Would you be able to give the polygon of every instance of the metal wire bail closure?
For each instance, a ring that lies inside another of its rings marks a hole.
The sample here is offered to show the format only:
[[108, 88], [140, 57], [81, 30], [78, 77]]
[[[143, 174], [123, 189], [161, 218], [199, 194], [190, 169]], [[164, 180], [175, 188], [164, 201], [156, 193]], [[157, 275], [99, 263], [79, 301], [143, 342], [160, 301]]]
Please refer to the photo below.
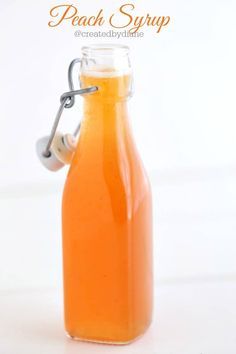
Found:
[[63, 135], [57, 132], [57, 130], [64, 108], [71, 108], [74, 104], [76, 95], [90, 94], [95, 92], [99, 89], [95, 86], [76, 90], [75, 91], [73, 81], [73, 70], [76, 63], [81, 63], [81, 59], [76, 57], [70, 64], [68, 70], [68, 77], [69, 91], [62, 94], [60, 98], [60, 105], [55, 118], [51, 131], [49, 136], [39, 139], [36, 144], [36, 148], [37, 154], [40, 160], [45, 167], [50, 170], [55, 171], [63, 167], [65, 163], [70, 163], [73, 154], [75, 149], [76, 143], [76, 138], [78, 135], [80, 128], [80, 123], [77, 127], [74, 134], [69, 134]]

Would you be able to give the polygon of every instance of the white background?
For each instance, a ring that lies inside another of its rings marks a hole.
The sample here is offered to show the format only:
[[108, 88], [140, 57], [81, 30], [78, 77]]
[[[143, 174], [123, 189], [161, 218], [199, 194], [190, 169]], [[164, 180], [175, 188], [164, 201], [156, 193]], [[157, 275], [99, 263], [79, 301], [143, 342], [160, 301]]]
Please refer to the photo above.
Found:
[[[154, 199], [154, 215], [156, 308], [154, 325], [147, 335], [133, 346], [119, 351], [141, 353], [144, 345], [152, 353], [181, 353], [234, 354], [236, 349], [235, 325], [236, 249], [236, 58], [235, 40], [236, 34], [235, 12], [236, 8], [234, 0], [177, 1], [171, 0], [132, 1], [136, 7], [136, 15], [151, 14], [171, 16], [170, 24], [157, 35], [152, 27], [144, 30], [144, 39], [123, 39], [114, 41], [127, 44], [131, 47], [131, 58], [135, 76], [135, 94], [130, 103], [130, 115], [137, 144], [152, 183]], [[48, 28], [49, 8], [65, 1], [44, 1], [37, 2], [22, 0], [0, 2], [1, 49], [0, 60], [0, 124], [0, 216], [0, 351], [5, 354], [36, 353], [42, 345], [47, 352], [67, 353], [95, 351], [99, 353], [110, 349], [67, 342], [63, 336], [61, 286], [60, 198], [67, 169], [54, 174], [42, 168], [35, 154], [35, 140], [49, 132], [59, 103], [59, 95], [67, 89], [67, 66], [72, 59], [80, 56], [80, 46], [94, 42], [74, 37], [75, 28], [65, 24], [57, 28]], [[102, 7], [106, 16], [117, 10], [124, 1], [75, 1], [82, 15], [92, 15]], [[62, 130], [71, 132], [80, 120], [82, 100], [77, 100], [76, 106], [65, 114]]]

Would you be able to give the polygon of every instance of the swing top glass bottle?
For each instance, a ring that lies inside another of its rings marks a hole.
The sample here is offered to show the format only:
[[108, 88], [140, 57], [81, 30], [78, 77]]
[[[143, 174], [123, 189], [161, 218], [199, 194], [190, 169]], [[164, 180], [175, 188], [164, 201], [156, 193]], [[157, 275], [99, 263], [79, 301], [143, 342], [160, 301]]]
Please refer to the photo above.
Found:
[[128, 47], [114, 45], [94, 46], [82, 48], [82, 60], [80, 77], [81, 87], [98, 86], [98, 92], [84, 96], [83, 117], [79, 139], [75, 154], [70, 167], [64, 189], [62, 210], [63, 234], [64, 303], [65, 307], [65, 325], [67, 333], [75, 339], [118, 344], [128, 343], [144, 333], [151, 321], [152, 313], [152, 211], [150, 186], [134, 142], [128, 118], [127, 101], [132, 91], [132, 77]]

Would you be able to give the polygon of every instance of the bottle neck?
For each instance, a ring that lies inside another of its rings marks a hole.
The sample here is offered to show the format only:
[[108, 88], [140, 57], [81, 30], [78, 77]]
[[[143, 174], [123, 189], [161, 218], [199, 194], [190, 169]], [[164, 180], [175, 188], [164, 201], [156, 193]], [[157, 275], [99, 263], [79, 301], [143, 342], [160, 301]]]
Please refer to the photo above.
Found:
[[84, 101], [83, 116], [78, 143], [75, 155], [74, 164], [75, 166], [79, 160], [80, 156], [83, 156], [83, 160], [85, 164], [93, 163], [102, 165], [102, 161], [104, 161], [104, 156], [110, 156], [111, 160], [124, 153], [124, 146], [130, 145], [132, 141], [132, 135], [130, 130], [128, 116], [127, 101], [118, 101], [106, 102], [99, 100], [89, 98], [85, 98]]
[[130, 87], [130, 75], [115, 75], [108, 76], [88, 75], [82, 74], [80, 78], [82, 88], [94, 86], [98, 86], [98, 91], [84, 96], [83, 120], [82, 121], [78, 146], [77, 151], [82, 150], [97, 156], [102, 154], [102, 150], [104, 146], [110, 146], [110, 148], [118, 149], [118, 145], [125, 139], [130, 139], [128, 117], [127, 101]]
[[104, 124], [105, 122], [109, 123], [112, 119], [115, 120], [122, 120], [125, 115], [126, 117], [128, 113], [128, 109], [127, 100], [113, 100], [109, 99], [105, 100], [95, 99], [91, 97], [89, 98], [85, 98], [84, 100], [83, 111], [83, 116], [85, 120], [91, 119], [96, 120], [102, 120]]
[[89, 101], [95, 102], [98, 104], [104, 103], [105, 104], [115, 104], [119, 101], [126, 101], [130, 97], [132, 82], [132, 78], [131, 73], [127, 73], [122, 75], [117, 75], [112, 72], [105, 72], [104, 75], [96, 73], [88, 75], [84, 73], [80, 76], [81, 87], [84, 88], [95, 86], [99, 89], [85, 98]]
[[128, 128], [128, 109], [126, 100], [111, 101], [107, 101], [99, 100], [92, 98], [85, 98], [84, 104], [83, 115], [83, 119], [81, 129], [81, 138], [86, 137], [90, 138], [92, 135], [94, 139], [100, 139], [101, 137], [105, 137], [111, 140], [116, 140], [115, 135], [127, 132]]

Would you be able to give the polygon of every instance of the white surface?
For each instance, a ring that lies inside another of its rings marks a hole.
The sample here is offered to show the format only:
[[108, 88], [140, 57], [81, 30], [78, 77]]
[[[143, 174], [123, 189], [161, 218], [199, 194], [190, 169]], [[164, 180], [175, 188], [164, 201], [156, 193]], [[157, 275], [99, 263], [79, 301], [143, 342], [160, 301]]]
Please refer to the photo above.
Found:
[[156, 172], [151, 175], [154, 199], [155, 311], [153, 326], [140, 340], [126, 347], [114, 347], [75, 342], [71, 341], [65, 337], [63, 327], [61, 256], [60, 205], [62, 182], [35, 186], [29, 184], [21, 189], [10, 187], [1, 191], [0, 212], [1, 217], [0, 234], [0, 354], [42, 354], [104, 353], [157, 354], [236, 354], [236, 310], [235, 306], [236, 290], [236, 259], [235, 246], [236, 224], [236, 176], [235, 169], [218, 170], [192, 170], [181, 172], [164, 173]]
[[63, 328], [62, 303], [59, 292], [46, 290], [9, 292], [0, 296], [0, 311], [1, 315], [0, 338], [0, 345], [1, 353], [8, 354], [71, 354], [78, 353], [83, 354], [96, 353], [101, 354], [108, 353], [141, 354], [145, 353], [154, 354], [235, 354], [236, 346], [236, 310], [235, 306], [236, 288], [236, 281], [225, 282], [193, 283], [159, 284], [156, 289], [157, 296], [156, 303], [155, 319], [152, 326], [144, 336], [135, 342], [127, 346], [106, 346], [99, 344], [94, 344], [78, 342], [74, 342], [66, 337]]

